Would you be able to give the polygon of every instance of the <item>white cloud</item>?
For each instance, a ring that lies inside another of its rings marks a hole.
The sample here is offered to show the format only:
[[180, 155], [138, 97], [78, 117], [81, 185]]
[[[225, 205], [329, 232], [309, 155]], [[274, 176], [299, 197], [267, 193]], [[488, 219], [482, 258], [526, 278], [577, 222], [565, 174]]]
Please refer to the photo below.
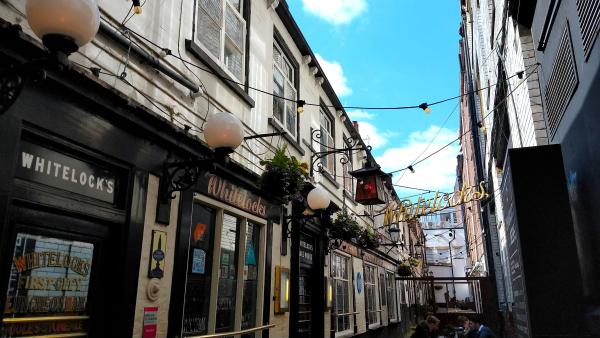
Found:
[[367, 9], [367, 4], [365, 0], [303, 0], [304, 8], [307, 11], [323, 19], [332, 24], [337, 25], [348, 23]]
[[315, 55], [318, 61], [334, 90], [338, 96], [342, 96], [351, 94], [352, 90], [347, 86], [347, 80], [345, 76], [342, 68], [340, 64], [336, 61], [328, 61], [323, 58], [318, 54]]
[[368, 122], [362, 121], [358, 122], [359, 126], [359, 133], [366, 144], [372, 146], [375, 150], [375, 148], [379, 148], [387, 144], [390, 138], [397, 135], [397, 133], [390, 131], [379, 131], [376, 126]]
[[364, 110], [353, 110], [347, 112], [348, 116], [353, 120], [370, 120], [374, 118], [375, 114], [369, 112]]
[[[459, 152], [459, 144], [456, 142], [421, 163], [414, 165], [415, 174], [407, 170], [394, 175], [393, 182], [401, 185], [433, 190], [439, 190], [444, 192], [453, 191], [456, 178], [456, 167], [457, 163], [456, 158]], [[450, 142], [456, 139], [457, 133], [449, 129], [431, 125], [427, 130], [414, 132], [409, 135], [409, 140], [402, 147], [387, 148], [383, 154], [375, 159], [381, 165], [383, 170], [387, 172], [407, 167], [427, 146], [439, 131], [439, 134], [431, 145], [420, 157], [421, 159], [441, 148]], [[400, 197], [419, 193], [419, 191], [413, 190], [403, 190], [399, 192]], [[401, 175], [403, 179], [397, 181]]]

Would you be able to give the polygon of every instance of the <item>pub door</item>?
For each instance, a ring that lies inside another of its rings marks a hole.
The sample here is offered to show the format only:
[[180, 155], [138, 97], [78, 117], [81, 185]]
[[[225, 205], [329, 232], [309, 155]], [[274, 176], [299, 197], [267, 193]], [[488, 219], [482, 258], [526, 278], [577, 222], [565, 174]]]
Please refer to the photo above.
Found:
[[290, 336], [302, 338], [318, 338], [323, 336], [323, 302], [320, 295], [323, 287], [323, 270], [320, 263], [319, 246], [319, 237], [306, 232], [300, 232], [297, 241], [298, 245], [296, 253], [298, 258], [297, 263], [297, 279], [292, 275], [293, 302], [291, 311]]
[[110, 324], [116, 322], [109, 316], [109, 305], [114, 297], [113, 285], [117, 284], [115, 275], [111, 272], [118, 258], [113, 256], [118, 250], [111, 248], [111, 234], [109, 226], [101, 223], [48, 211], [13, 205], [9, 225], [12, 230], [10, 242], [13, 249], [10, 259], [10, 270], [2, 315], [2, 327], [0, 337], [29, 337], [72, 336], [107, 337], [115, 333], [116, 327]]

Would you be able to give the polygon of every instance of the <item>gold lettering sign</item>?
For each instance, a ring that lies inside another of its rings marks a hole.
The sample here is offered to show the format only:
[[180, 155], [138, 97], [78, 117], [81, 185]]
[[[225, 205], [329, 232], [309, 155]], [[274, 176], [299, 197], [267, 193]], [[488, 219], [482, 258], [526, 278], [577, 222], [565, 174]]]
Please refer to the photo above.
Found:
[[465, 183], [460, 190], [450, 193], [444, 193], [436, 192], [434, 197], [427, 199], [419, 198], [416, 204], [408, 200], [404, 200], [398, 203], [390, 203], [385, 206], [384, 217], [383, 225], [389, 225], [398, 222], [406, 222], [442, 210], [473, 201], [481, 200], [489, 197], [489, 195], [485, 190], [485, 184], [483, 181], [478, 184], [480, 185], [468, 186]]
[[23, 233], [18, 233], [15, 239], [11, 268], [0, 328], [0, 337], [38, 337], [77, 336], [84, 334], [88, 327], [87, 303], [94, 249], [94, 244], [70, 239]]
[[260, 198], [246, 190], [236, 186], [229, 182], [215, 175], [210, 175], [207, 192], [213, 197], [256, 215], [266, 218], [267, 214], [267, 204]]

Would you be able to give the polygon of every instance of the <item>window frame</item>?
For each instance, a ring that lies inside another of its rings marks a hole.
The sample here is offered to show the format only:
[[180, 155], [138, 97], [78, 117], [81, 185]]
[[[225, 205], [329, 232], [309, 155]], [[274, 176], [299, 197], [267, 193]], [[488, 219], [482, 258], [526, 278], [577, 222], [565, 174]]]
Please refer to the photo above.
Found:
[[[272, 93], [275, 87], [274, 81], [276, 64], [274, 58], [276, 46], [277, 47], [285, 61], [287, 61], [293, 72], [293, 78], [291, 82], [287, 76], [286, 76], [284, 71], [277, 66], [277, 70], [284, 74], [284, 83], [288, 82], [296, 93], [294, 100], [298, 100], [300, 96], [299, 89], [299, 64], [295, 58], [281, 35], [276, 28], [274, 28], [273, 49], [271, 60], [272, 64]], [[272, 102], [271, 113], [273, 123], [290, 137], [298, 143], [300, 132], [300, 113], [297, 112], [296, 102], [284, 101], [284, 112], [283, 121], [281, 121], [273, 114], [275, 97]], [[286, 106], [289, 102], [293, 105], [292, 110], [296, 115], [295, 135], [291, 133], [289, 129], [286, 126]], [[285, 86], [284, 88], [284, 96], [285, 94]]]
[[[252, 328], [262, 325], [263, 315], [265, 286], [266, 264], [266, 244], [267, 220], [208, 197], [198, 193], [194, 193], [192, 204], [200, 204], [214, 209], [216, 214], [212, 240], [212, 269], [210, 273], [210, 296], [206, 335], [216, 333], [217, 302], [219, 287], [222, 231], [223, 227], [223, 218], [226, 213], [239, 219], [239, 231], [236, 242], [237, 246], [236, 287], [236, 298], [235, 298], [233, 331], [241, 331], [244, 290], [244, 272], [246, 248], [246, 229], [249, 221], [259, 227], [259, 247], [256, 251], [258, 268], [256, 300], [256, 315], [255, 322]], [[184, 282], [187, 286], [189, 263], [185, 275]], [[182, 304], [185, 308], [186, 295], [184, 290]], [[189, 250], [185, 260], [189, 261]], [[184, 334], [182, 326], [179, 334]], [[182, 312], [182, 321], [186, 313]]]
[[[364, 265], [364, 278], [365, 300], [366, 323], [369, 329], [375, 328], [381, 326], [381, 307], [379, 303], [378, 279], [378, 267], [375, 265], [369, 264], [365, 262]], [[375, 319], [371, 324], [370, 319], [370, 313], [375, 313]], [[374, 306], [372, 310], [369, 309], [369, 306], [372, 301]], [[368, 269], [372, 269], [372, 273], [371, 271], [367, 274]], [[372, 293], [372, 299], [371, 299], [370, 293]], [[371, 288], [372, 292], [368, 290]]]
[[[332, 148], [336, 148], [335, 127], [335, 119], [333, 115], [322, 101], [319, 107], [319, 127], [321, 138], [319, 141], [319, 147], [320, 147], [317, 151], [321, 152], [331, 150], [326, 148], [326, 146], [322, 143], [324, 127], [322, 123], [323, 118], [329, 122], [330, 122], [331, 129], [330, 133], [329, 130], [326, 135], [330, 137], [332, 142]], [[319, 160], [322, 165], [324, 170], [324, 174], [329, 174], [331, 178], [336, 176], [336, 153], [324, 156]], [[331, 159], [331, 164], [332, 168], [328, 168], [327, 163], [328, 159]]]
[[[348, 150], [346, 154], [348, 159], [348, 163], [342, 164], [342, 185], [344, 192], [348, 194], [354, 200], [355, 187], [353, 178], [350, 176], [349, 172], [353, 171], [354, 165], [354, 158], [352, 150]], [[344, 146], [349, 149], [352, 148], [350, 140], [353, 138], [350, 136], [343, 135]], [[347, 182], [349, 182], [349, 187], [347, 187]]]
[[[354, 332], [354, 321], [355, 317], [353, 314], [353, 291], [353, 273], [351, 256], [342, 253], [336, 250], [337, 251], [332, 252], [331, 259], [331, 276], [333, 292], [334, 297], [331, 312], [331, 328], [335, 331], [335, 337], [346, 336]], [[347, 317], [348, 317], [348, 329], [341, 331], [337, 331], [337, 315], [334, 320], [334, 312], [337, 294], [335, 291], [336, 289], [336, 280], [340, 280], [347, 283], [347, 292], [346, 299], [349, 309]], [[333, 274], [335, 261], [335, 256], [339, 256], [343, 260], [345, 260], [347, 276], [346, 279], [337, 277]]]
[[[248, 75], [246, 71], [248, 67], [247, 63], [248, 43], [248, 27], [249, 11], [245, 8], [250, 5], [249, 0], [240, 0], [240, 10], [238, 10], [227, 0], [222, 0], [221, 17], [219, 48], [219, 56], [214, 55], [206, 45], [199, 39], [197, 34], [195, 34], [198, 26], [198, 21], [199, 11], [204, 11], [209, 16], [201, 7], [200, 0], [196, 0], [194, 4], [193, 33], [193, 42], [198, 45], [212, 61], [220, 67], [231, 79], [236, 80], [241, 83], [247, 83]], [[242, 24], [242, 40], [243, 46], [240, 48], [233, 46], [241, 52], [241, 78], [235, 75], [227, 66], [225, 58], [225, 51], [228, 39], [232, 40], [226, 35], [225, 28], [226, 20], [225, 18], [228, 7], [230, 8], [237, 18], [241, 20]]]
[[[385, 286], [387, 298], [388, 310], [388, 321], [392, 323], [399, 321], [398, 314], [398, 310], [397, 291], [395, 277], [394, 273], [390, 271], [385, 270], [386, 286]], [[394, 308], [393, 312], [394, 316], [391, 315], [390, 308]]]

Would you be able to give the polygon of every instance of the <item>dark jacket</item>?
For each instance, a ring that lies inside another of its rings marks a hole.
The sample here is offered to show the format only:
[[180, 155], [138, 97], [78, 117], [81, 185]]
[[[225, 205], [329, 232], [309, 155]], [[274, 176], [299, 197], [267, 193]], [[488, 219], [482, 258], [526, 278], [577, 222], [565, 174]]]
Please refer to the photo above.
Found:
[[482, 325], [481, 324], [481, 329], [480, 327], [478, 338], [496, 338], [496, 336], [491, 329], [486, 326]]
[[417, 325], [415, 330], [413, 334], [412, 333], [411, 338], [430, 338], [431, 336], [431, 332], [430, 334], [429, 329], [425, 321], [422, 321]]

